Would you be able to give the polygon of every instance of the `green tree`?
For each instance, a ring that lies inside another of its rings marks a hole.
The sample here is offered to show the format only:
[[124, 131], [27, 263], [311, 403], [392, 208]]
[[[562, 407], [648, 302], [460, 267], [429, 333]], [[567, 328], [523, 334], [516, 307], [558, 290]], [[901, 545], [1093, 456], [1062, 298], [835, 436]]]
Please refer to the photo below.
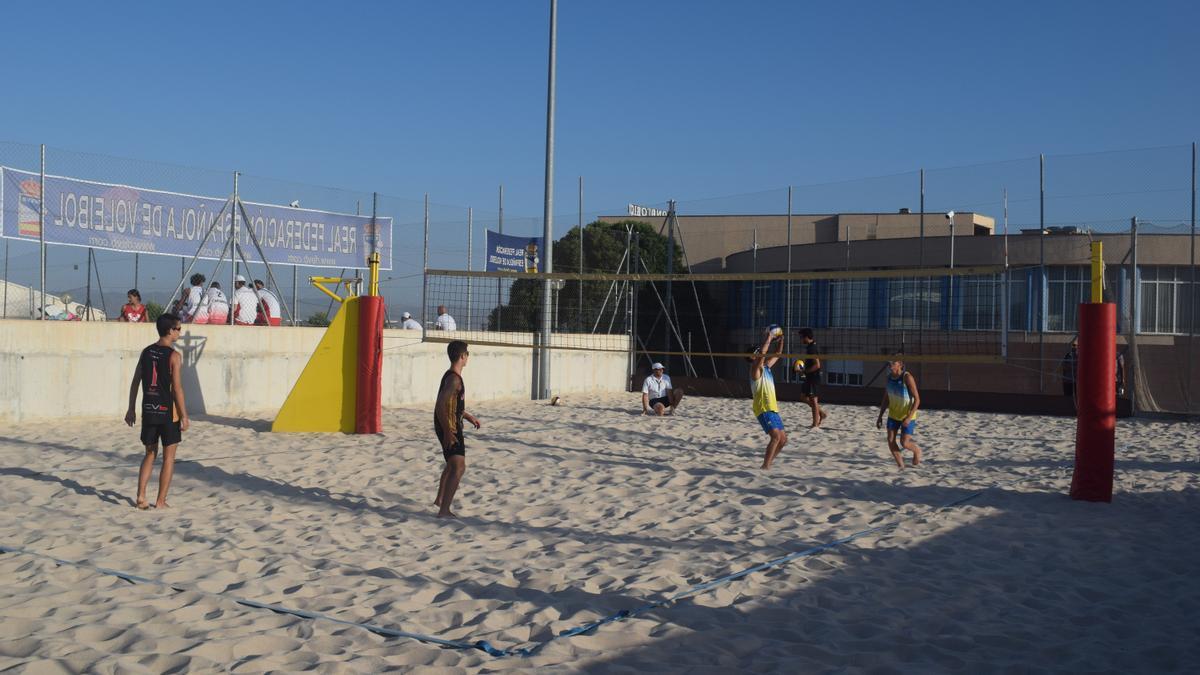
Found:
[[[652, 224], [636, 220], [624, 220], [616, 222], [591, 222], [582, 230], [576, 226], [553, 244], [554, 269], [558, 272], [577, 272], [579, 268], [579, 236], [583, 236], [583, 268], [585, 273], [610, 274], [636, 272], [664, 273], [666, 269], [667, 241]], [[610, 322], [623, 327], [623, 318], [612, 316], [616, 310], [616, 298], [610, 296], [611, 281], [584, 281], [582, 311], [579, 302], [580, 281], [568, 280], [558, 292], [556, 331], [590, 332], [599, 320], [599, 332], [604, 332]], [[542, 282], [535, 279], [519, 279], [512, 284], [507, 304], [491, 312], [488, 322], [489, 330], [521, 331], [528, 332], [539, 329], [542, 303]], [[652, 314], [659, 306], [652, 289], [644, 284], [638, 293], [644, 310]], [[674, 246], [674, 272], [686, 273], [682, 252], [677, 242]], [[623, 258], [630, 239], [637, 243], [633, 253], [633, 268]]]
[[165, 312], [164, 306], [155, 302], [146, 302], [147, 317], [150, 322], [154, 321]]
[[330, 325], [330, 321], [324, 312], [317, 311], [310, 315], [305, 321], [305, 325], [317, 327], [326, 327]]

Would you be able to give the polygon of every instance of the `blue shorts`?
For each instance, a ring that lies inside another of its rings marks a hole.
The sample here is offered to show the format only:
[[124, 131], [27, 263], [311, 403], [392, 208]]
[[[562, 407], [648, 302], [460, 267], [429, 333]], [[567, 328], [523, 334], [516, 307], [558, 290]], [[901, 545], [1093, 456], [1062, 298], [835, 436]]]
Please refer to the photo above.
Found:
[[757, 418], [765, 433], [769, 435], [772, 429], [784, 430], [784, 426], [780, 416], [777, 412], [771, 411], [767, 411], [758, 415]]
[[902, 420], [894, 420], [889, 417], [887, 421], [887, 428], [889, 431], [900, 430], [902, 435], [910, 436], [915, 434], [916, 421], [912, 420], [908, 424], [904, 424]]

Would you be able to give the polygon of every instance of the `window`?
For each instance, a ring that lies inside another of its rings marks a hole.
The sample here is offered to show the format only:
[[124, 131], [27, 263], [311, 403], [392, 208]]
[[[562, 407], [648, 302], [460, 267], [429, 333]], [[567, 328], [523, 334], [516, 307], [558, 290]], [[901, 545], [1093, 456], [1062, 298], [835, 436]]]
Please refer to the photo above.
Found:
[[767, 281], [755, 281], [753, 284], [753, 295], [752, 299], [753, 315], [753, 321], [755, 326], [765, 326], [769, 323], [768, 318], [768, 312], [770, 305], [770, 296], [771, 282]]
[[893, 329], [940, 328], [941, 324], [939, 311], [942, 293], [940, 281], [930, 278], [893, 279], [888, 284], [889, 304], [888, 326]]
[[863, 386], [863, 361], [822, 361], [822, 371], [827, 382], [832, 385], [847, 386]]
[[[1009, 272], [1009, 297], [1008, 301], [1009, 313], [1009, 329], [1016, 331], [1027, 331], [1030, 327], [1029, 318], [1030, 306], [1028, 293], [1029, 289], [1029, 281], [1025, 270], [1018, 270]], [[1033, 305], [1036, 306], [1036, 299]]]
[[1053, 332], [1076, 332], [1078, 328], [1078, 304], [1090, 301], [1090, 268], [1086, 266], [1053, 266], [1048, 268], [1047, 330]]
[[960, 306], [960, 328], [964, 330], [998, 330], [1001, 325], [1001, 312], [1003, 300], [1003, 287], [1002, 278], [998, 275], [963, 277], [956, 286], [962, 295]]
[[829, 326], [839, 328], [867, 328], [869, 324], [869, 284], [867, 279], [833, 280], [829, 283], [830, 294]]
[[1160, 266], [1158, 267], [1140, 267], [1139, 299], [1140, 305], [1139, 332], [1148, 333], [1181, 334], [1189, 332], [1192, 296], [1189, 267]]
[[790, 317], [792, 326], [805, 326], [812, 322], [813, 294], [813, 285], [811, 281], [791, 281], [787, 282], [791, 287], [791, 312]]

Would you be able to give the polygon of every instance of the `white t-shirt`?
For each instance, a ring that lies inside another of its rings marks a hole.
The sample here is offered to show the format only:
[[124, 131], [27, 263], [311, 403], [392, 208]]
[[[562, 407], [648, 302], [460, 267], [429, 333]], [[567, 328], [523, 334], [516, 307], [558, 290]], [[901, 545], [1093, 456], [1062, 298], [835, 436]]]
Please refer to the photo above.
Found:
[[422, 328], [420, 324], [412, 318], [409, 318], [404, 320], [402, 324], [402, 328], [408, 330], [421, 330]]
[[265, 288], [257, 291], [258, 298], [261, 298], [269, 313], [271, 318], [281, 318], [281, 310], [278, 298], [270, 291]]
[[247, 324], [254, 324], [257, 314], [258, 296], [247, 286], [243, 286], [236, 290], [234, 295], [235, 307], [235, 321]]
[[[184, 322], [190, 322], [194, 320], [201, 308], [202, 301], [206, 298], [204, 290], [201, 286], [191, 286], [188, 290], [185, 304], [182, 310], [182, 315], [181, 320]], [[205, 318], [207, 318], [207, 307], [205, 307]]]
[[665, 374], [660, 379], [652, 375], [647, 377], [644, 382], [642, 392], [648, 394], [650, 399], [662, 398], [667, 396], [667, 391], [672, 388], [670, 377]]
[[228, 301], [222, 290], [218, 288], [210, 288], [207, 291], [207, 303], [212, 309], [223, 304], [225, 313], [228, 311]]
[[453, 331], [457, 330], [455, 321], [453, 317], [447, 313], [445, 313], [438, 316], [436, 320], [435, 325], [438, 330]]

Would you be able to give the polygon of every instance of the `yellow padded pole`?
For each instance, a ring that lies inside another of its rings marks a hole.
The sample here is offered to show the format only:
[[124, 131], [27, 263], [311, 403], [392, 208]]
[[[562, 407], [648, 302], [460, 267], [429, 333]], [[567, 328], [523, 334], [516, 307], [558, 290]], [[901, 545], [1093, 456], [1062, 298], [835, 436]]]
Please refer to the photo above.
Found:
[[1091, 244], [1091, 303], [1103, 303], [1103, 274], [1104, 270], [1102, 241], [1093, 241]]
[[359, 321], [359, 297], [352, 297], [344, 300], [330, 325], [308, 361], [272, 424], [272, 432], [332, 432], [355, 433], [356, 383]]

